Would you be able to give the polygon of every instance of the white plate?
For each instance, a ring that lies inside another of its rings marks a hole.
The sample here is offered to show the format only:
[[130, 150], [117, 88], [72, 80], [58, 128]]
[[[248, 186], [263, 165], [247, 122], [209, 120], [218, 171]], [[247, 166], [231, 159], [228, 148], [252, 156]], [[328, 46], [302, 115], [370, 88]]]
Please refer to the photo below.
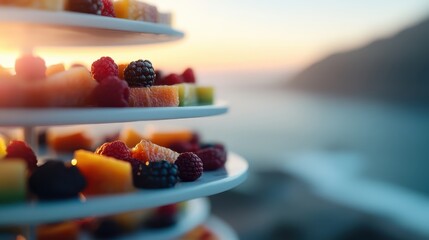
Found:
[[136, 108], [42, 108], [38, 109], [18, 108], [11, 109], [5, 108], [0, 108], [0, 126], [45, 126], [60, 125], [83, 124], [110, 123], [168, 119], [189, 118], [202, 117], [223, 114], [227, 112], [228, 108], [227, 103], [218, 103], [213, 105], [181, 107]]
[[157, 229], [145, 229], [142, 231], [116, 238], [114, 240], [131, 240], [144, 239], [159, 240], [172, 239], [182, 235], [191, 230], [200, 224], [204, 223], [208, 218], [210, 214], [210, 205], [208, 199], [204, 198], [200, 199], [197, 199], [187, 202], [186, 210], [175, 225], [171, 227], [167, 228]]
[[[116, 18], [107, 17], [89, 14], [61, 11], [56, 12], [30, 9], [9, 7], [0, 7], [0, 28], [3, 36], [9, 36], [6, 38], [0, 37], [0, 46], [24, 46], [28, 47], [43, 46], [114, 46], [135, 45], [171, 41], [179, 39], [185, 35], [181, 32], [173, 29], [169, 26], [160, 24]], [[30, 42], [31, 46], [27, 46]]]
[[[172, 226], [167, 228], [155, 229], [144, 229], [141, 231], [137, 231], [134, 233], [126, 234], [126, 235], [114, 238], [114, 240], [131, 240], [144, 239], [159, 240], [172, 239], [182, 235], [191, 230], [197, 226], [204, 223], [208, 218], [210, 214], [210, 204], [208, 199], [204, 198], [200, 198], [186, 202], [186, 207], [183, 213], [179, 217], [178, 222]], [[89, 234], [85, 233], [78, 239], [83, 240], [88, 240], [93, 239]]]
[[235, 187], [240, 184], [247, 178], [248, 164], [245, 160], [236, 154], [230, 153], [225, 168], [216, 171], [204, 172], [202, 177], [194, 182], [180, 182], [173, 188], [167, 189], [145, 190], [139, 190], [133, 193], [103, 196], [90, 198], [85, 201], [75, 199], [64, 201], [57, 201], [26, 204], [20, 204], [4, 205], [0, 207], [0, 226], [13, 225], [37, 224], [65, 220], [80, 218], [91, 216], [103, 216], [140, 209], [149, 208], [211, 195], [225, 191]]
[[229, 225], [219, 218], [214, 216], [211, 216], [204, 225], [209, 229], [217, 236], [219, 240], [237, 240], [239, 239], [236, 233]]

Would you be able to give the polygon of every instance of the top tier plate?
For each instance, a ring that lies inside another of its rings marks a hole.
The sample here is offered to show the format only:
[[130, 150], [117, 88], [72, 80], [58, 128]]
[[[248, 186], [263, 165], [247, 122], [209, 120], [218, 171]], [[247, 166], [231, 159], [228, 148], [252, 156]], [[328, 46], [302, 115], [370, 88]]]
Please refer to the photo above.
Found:
[[30, 9], [9, 7], [0, 7], [0, 28], [3, 36], [9, 36], [6, 38], [0, 37], [0, 46], [34, 47], [41, 46], [118, 46], [137, 45], [172, 41], [182, 38], [184, 34], [166, 25], [146, 22], [107, 17], [95, 15], [62, 11], [54, 12]]
[[213, 105], [178, 107], [136, 108], [44, 108], [37, 109], [21, 108], [0, 108], [0, 126], [25, 126], [29, 127], [36, 126], [66, 125], [79, 124], [116, 123], [121, 122], [129, 122], [155, 120], [176, 119], [188, 118], [205, 117], [223, 114], [228, 111], [228, 105], [224, 102], [219, 102]]

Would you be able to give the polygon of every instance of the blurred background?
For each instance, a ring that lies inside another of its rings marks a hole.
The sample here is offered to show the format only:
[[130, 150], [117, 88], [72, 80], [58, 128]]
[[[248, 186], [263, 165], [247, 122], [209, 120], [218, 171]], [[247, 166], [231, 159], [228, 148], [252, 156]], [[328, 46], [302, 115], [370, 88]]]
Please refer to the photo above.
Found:
[[[219, 117], [156, 122], [157, 125], [176, 125], [195, 128], [205, 139], [225, 142], [229, 149], [245, 157], [250, 162], [251, 170], [248, 181], [237, 189], [211, 197], [214, 212], [234, 227], [242, 239], [429, 239], [429, 180], [427, 172], [429, 168], [429, 47], [429, 0], [368, 0], [354, 1], [326, 0], [316, 1], [305, 0], [229, 1], [183, 0], [151, 0], [162, 11], [174, 12], [174, 27], [186, 33], [185, 39], [176, 42], [117, 49], [98, 49], [88, 48], [78, 54], [72, 49], [36, 49], [51, 64], [64, 61], [64, 57], [57, 54], [61, 50], [71, 63], [76, 60], [88, 64], [99, 58], [99, 53], [104, 52], [119, 61], [142, 58], [150, 59], [156, 67], [166, 73], [179, 72], [188, 67], [193, 67], [199, 82], [216, 86], [217, 98], [227, 101], [231, 107], [228, 114]], [[0, 64], [12, 63], [18, 52], [10, 48], [0, 58]], [[130, 124], [139, 127], [143, 123]]]

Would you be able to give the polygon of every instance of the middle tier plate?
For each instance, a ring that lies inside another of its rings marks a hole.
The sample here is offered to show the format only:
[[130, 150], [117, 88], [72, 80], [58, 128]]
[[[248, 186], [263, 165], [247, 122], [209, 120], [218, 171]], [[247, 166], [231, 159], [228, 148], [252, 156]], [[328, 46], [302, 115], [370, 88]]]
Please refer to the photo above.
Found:
[[246, 179], [248, 170], [248, 164], [245, 159], [234, 153], [229, 153], [225, 168], [214, 171], [204, 172], [200, 179], [194, 182], [180, 182], [173, 188], [168, 189], [146, 190], [138, 190], [134, 192], [115, 195], [108, 195], [89, 198], [85, 200], [74, 199], [70, 200], [26, 203], [19, 204], [3, 205], [0, 206], [0, 226], [7, 226], [33, 224], [39, 224], [72, 219], [77, 219], [92, 216], [103, 216], [140, 209], [150, 208], [201, 197], [213, 195], [233, 188], [239, 185]]
[[228, 107], [226, 103], [221, 102], [213, 105], [178, 107], [139, 108], [42, 108], [38, 109], [32, 108], [17, 108], [13, 109], [5, 108], [0, 108], [0, 126], [26, 126], [24, 127], [41, 126], [68, 125], [77, 124], [88, 124], [109, 123], [128, 122], [171, 119], [190, 118], [203, 117], [223, 114], [228, 111]]

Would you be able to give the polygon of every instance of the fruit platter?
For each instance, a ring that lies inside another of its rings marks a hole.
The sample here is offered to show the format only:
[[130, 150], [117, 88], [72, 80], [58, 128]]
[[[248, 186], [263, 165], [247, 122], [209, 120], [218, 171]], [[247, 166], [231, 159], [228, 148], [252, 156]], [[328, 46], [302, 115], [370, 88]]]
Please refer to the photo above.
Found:
[[[162, 42], [180, 39], [185, 34], [172, 28], [172, 14], [158, 11], [156, 7], [138, 0], [0, 0], [0, 26], [6, 37], [0, 39], [0, 46], [12, 46], [22, 50], [13, 67], [0, 66], [0, 126], [5, 128], [16, 127], [23, 129], [23, 136], [17, 138], [0, 134], [0, 237], [20, 235], [24, 239], [86, 239], [84, 232], [95, 238], [128, 237], [131, 229], [140, 232], [143, 224], [145, 234], [158, 232], [150, 228], [161, 228], [156, 235], [149, 235], [151, 239], [178, 237], [204, 221], [208, 214], [207, 200], [197, 199], [232, 189], [242, 183], [247, 178], [248, 164], [242, 157], [228, 150], [222, 142], [205, 142], [195, 131], [156, 132], [149, 136], [140, 135], [135, 131], [126, 131], [114, 137], [96, 143], [81, 133], [64, 136], [45, 136], [43, 144], [37, 130], [42, 126], [111, 123], [201, 117], [223, 114], [228, 111], [228, 105], [216, 99], [214, 86], [201, 85], [193, 68], [185, 66], [181, 72], [168, 73], [154, 66], [148, 58], [130, 59], [126, 62], [117, 62], [106, 53], [102, 53], [93, 59], [90, 65], [75, 63], [61, 63], [47, 65], [43, 56], [35, 55], [38, 46], [121, 46]], [[197, 227], [192, 236], [204, 236], [210, 232], [207, 228]], [[43, 149], [56, 152], [53, 156], [42, 156]]]
[[[157, 11], [156, 7], [136, 0], [105, 1], [100, 5], [100, 1], [96, 1], [95, 8], [90, 1], [74, 0], [0, 0], [0, 25], [3, 33], [8, 36], [14, 36], [14, 38], [0, 38], [0, 45], [9, 46], [102, 46], [124, 46], [157, 43], [177, 40], [182, 38], [185, 34], [172, 28], [172, 14]], [[31, 43], [27, 40], [31, 35]]]

